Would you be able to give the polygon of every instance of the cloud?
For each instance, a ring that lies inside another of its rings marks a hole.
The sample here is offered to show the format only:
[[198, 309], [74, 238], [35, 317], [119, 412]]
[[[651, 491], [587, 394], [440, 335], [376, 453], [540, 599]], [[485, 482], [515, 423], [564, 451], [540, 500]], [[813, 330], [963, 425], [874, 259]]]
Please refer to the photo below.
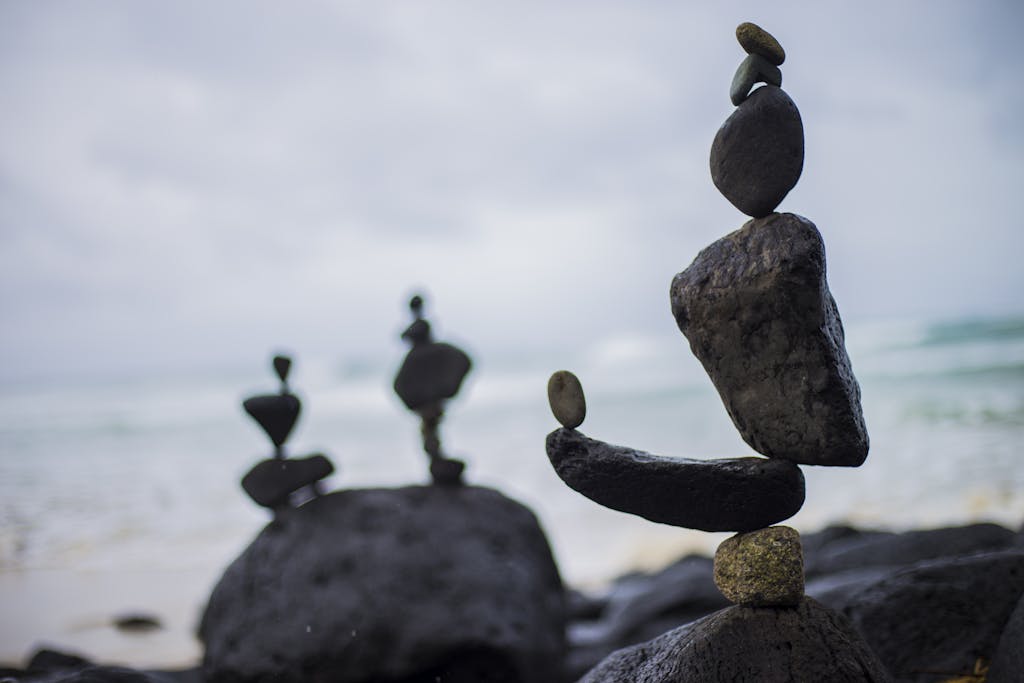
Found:
[[0, 242], [0, 348], [22, 368], [101, 368], [133, 361], [141, 367], [225, 361], [244, 351], [261, 358], [269, 344], [338, 355], [391, 353], [408, 291], [427, 285], [451, 331], [489, 351], [579, 344], [624, 330], [650, 335], [676, 335], [667, 306], [667, 282], [705, 245], [744, 221], [709, 183], [706, 157], [714, 132], [729, 113], [728, 83], [742, 56], [731, 30], [745, 18], [763, 23], [788, 49], [784, 85], [801, 107], [807, 135], [806, 175], [780, 208], [810, 216], [826, 234], [833, 287], [847, 318], [1020, 310], [1021, 271], [1014, 261], [1024, 245], [1014, 200], [1022, 161], [1019, 77], [1021, 61], [1009, 28], [1021, 13], [1013, 4], [873, 3], [869, 9], [784, 3], [692, 8], [663, 3], [309, 3], [301, 7], [233, 2], [154, 5], [110, 2], [81, 7], [42, 3], [2, 5], [0, 27]]

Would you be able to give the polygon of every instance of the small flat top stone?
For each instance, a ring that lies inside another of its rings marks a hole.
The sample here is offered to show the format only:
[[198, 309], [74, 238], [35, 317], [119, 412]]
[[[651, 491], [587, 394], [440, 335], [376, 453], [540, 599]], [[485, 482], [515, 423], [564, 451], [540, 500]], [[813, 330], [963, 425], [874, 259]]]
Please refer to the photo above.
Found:
[[781, 65], [785, 60], [785, 52], [780, 43], [769, 33], [754, 23], [744, 22], [739, 25], [736, 30], [736, 37], [740, 45], [747, 53], [760, 55], [776, 66]]

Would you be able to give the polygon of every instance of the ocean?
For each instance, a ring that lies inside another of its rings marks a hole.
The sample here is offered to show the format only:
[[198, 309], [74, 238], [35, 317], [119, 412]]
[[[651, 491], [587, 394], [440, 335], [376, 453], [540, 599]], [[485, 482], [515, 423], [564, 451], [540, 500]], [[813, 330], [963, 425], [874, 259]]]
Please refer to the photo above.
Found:
[[[239, 479], [255, 462], [271, 454], [270, 442], [240, 408], [245, 396], [276, 391], [269, 350], [263, 367], [113, 380], [21, 382], [0, 387], [0, 661], [19, 661], [43, 643], [111, 661], [150, 666], [189, 665], [200, 655], [193, 634], [201, 607], [220, 572], [269, 519], [240, 489]], [[445, 450], [467, 462], [467, 481], [499, 489], [533, 508], [548, 534], [567, 583], [594, 589], [625, 571], [658, 568], [687, 551], [710, 552], [725, 536], [663, 526], [600, 507], [561, 484], [544, 455], [544, 436], [557, 426], [547, 407], [546, 382], [552, 370], [570, 369], [580, 377], [587, 395], [588, 417], [580, 429], [589, 436], [663, 455], [696, 458], [734, 457], [753, 454], [736, 432], [710, 382], [681, 336], [650, 338], [621, 335], [566, 356], [544, 354], [492, 357], [478, 349], [473, 372], [441, 424]], [[847, 325], [847, 344], [861, 387], [872, 448], [866, 463], [857, 469], [806, 467], [807, 496], [804, 508], [787, 523], [806, 533], [839, 522], [894, 529], [993, 521], [1018, 528], [1024, 517], [1024, 317], [936, 321], [885, 321]], [[401, 359], [379, 364], [297, 357], [290, 382], [303, 401], [303, 414], [288, 446], [289, 455], [325, 452], [337, 466], [328, 489], [424, 483], [428, 477], [416, 420], [391, 392], [391, 379]], [[165, 624], [162, 630], [140, 635], [122, 634], [111, 626], [112, 617], [130, 612], [153, 613]]]

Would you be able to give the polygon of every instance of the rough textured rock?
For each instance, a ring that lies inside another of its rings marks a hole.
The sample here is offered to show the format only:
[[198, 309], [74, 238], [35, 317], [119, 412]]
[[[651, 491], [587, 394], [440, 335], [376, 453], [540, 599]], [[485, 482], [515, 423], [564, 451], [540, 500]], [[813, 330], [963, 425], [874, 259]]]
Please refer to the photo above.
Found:
[[1022, 598], [1005, 626], [992, 659], [986, 683], [1019, 683], [1024, 677], [1024, 598]]
[[586, 407], [585, 396], [579, 379], [572, 372], [561, 370], [552, 374], [549, 380], [547, 389], [550, 408], [554, 416], [562, 426], [572, 429], [579, 427], [584, 421], [586, 414]]
[[860, 403], [860, 391], [845, 349], [843, 325], [827, 285], [824, 244], [813, 223], [793, 214], [776, 214], [752, 221], [702, 250], [692, 264], [674, 278], [671, 288], [671, 306], [678, 325], [711, 378], [740, 434], [755, 450], [768, 456], [805, 464], [858, 467], [868, 455], [868, 437]]
[[301, 408], [301, 404], [298, 398], [291, 394], [256, 395], [243, 401], [243, 406], [246, 411], [264, 430], [273, 442], [275, 446], [279, 447], [286, 441], [298, 418]]
[[306, 486], [310, 486], [330, 475], [334, 470], [332, 463], [321, 453], [304, 458], [271, 458], [257, 463], [243, 478], [241, 484], [246, 493], [258, 504], [265, 507], [274, 508], [286, 504], [292, 493]]
[[800, 603], [804, 595], [804, 583], [802, 551], [798, 532], [790, 527], [776, 526], [736, 535], [720, 543], [714, 558], [714, 576], [715, 584], [727, 599], [736, 604], [753, 607], [794, 606]]
[[729, 681], [757, 681], [761, 683], [841, 683], [889, 681], [886, 671], [845, 619], [806, 597], [797, 608], [764, 608], [730, 607], [669, 632], [651, 641], [612, 654], [583, 678], [581, 683], [693, 683]]
[[805, 573], [809, 577], [882, 566], [898, 567], [927, 560], [1013, 548], [1016, 535], [1013, 531], [992, 523], [983, 523], [957, 527], [910, 531], [896, 534], [887, 532], [863, 532], [842, 538], [820, 548], [807, 551], [805, 561]]
[[895, 678], [900, 681], [925, 683], [936, 679], [929, 671], [948, 672], [948, 677], [971, 674], [979, 658], [990, 659], [996, 650], [1003, 628], [1024, 592], [1024, 551], [1011, 550], [926, 562], [899, 571], [852, 595], [841, 609]]
[[742, 213], [755, 217], [763, 217], [772, 212], [796, 184], [802, 171], [804, 152], [804, 142], [802, 122], [797, 107], [784, 91], [775, 86], [765, 85], [749, 95], [723, 124], [714, 138], [710, 158], [711, 176], [716, 187]]
[[712, 559], [692, 554], [653, 574], [632, 573], [615, 581], [601, 609], [587, 619], [578, 619], [570, 626], [569, 633], [571, 652], [566, 668], [569, 680], [576, 680], [605, 657], [616, 650], [657, 637], [661, 634], [730, 605], [714, 585]]
[[769, 33], [757, 25], [750, 22], [743, 22], [736, 28], [736, 37], [740, 45], [747, 53], [760, 55], [774, 65], [781, 65], [785, 60], [785, 52], [780, 43]]
[[781, 87], [782, 83], [782, 74], [778, 67], [773, 65], [758, 54], [750, 54], [739, 66], [734, 76], [730, 89], [730, 101], [737, 106], [746, 100], [752, 86], [758, 82]]
[[637, 515], [656, 522], [706, 531], [750, 531], [787, 519], [801, 508], [805, 495], [803, 475], [797, 466], [781, 460], [767, 460], [756, 457], [705, 461], [665, 458], [591, 439], [577, 431], [562, 428], [547, 436], [547, 454], [557, 474], [571, 488], [605, 507]]
[[198, 631], [205, 646], [204, 671], [209, 681], [398, 681], [445, 671], [446, 680], [548, 681], [555, 679], [564, 651], [564, 591], [547, 542], [532, 512], [492, 490], [479, 487], [424, 487], [338, 491], [281, 513], [228, 568], [213, 591]]

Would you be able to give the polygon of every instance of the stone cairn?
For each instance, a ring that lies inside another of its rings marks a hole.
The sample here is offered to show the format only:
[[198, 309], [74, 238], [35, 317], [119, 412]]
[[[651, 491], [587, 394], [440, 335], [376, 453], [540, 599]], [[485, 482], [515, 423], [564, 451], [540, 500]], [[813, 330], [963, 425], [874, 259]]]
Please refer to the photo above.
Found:
[[433, 483], [441, 485], [461, 485], [465, 462], [445, 456], [442, 450], [439, 429], [446, 401], [457, 394], [463, 380], [471, 368], [471, 360], [465, 352], [450, 344], [433, 340], [430, 324], [422, 315], [423, 297], [415, 294], [408, 303], [414, 319], [401, 336], [404, 340], [412, 345], [395, 378], [393, 388], [408, 409], [420, 416], [423, 447], [430, 460], [430, 471]]
[[[804, 597], [803, 557], [799, 535], [792, 527], [772, 526], [798, 512], [805, 498], [804, 479], [799, 465], [858, 466], [866, 459], [869, 443], [860, 403], [860, 391], [845, 350], [843, 326], [826, 281], [825, 251], [821, 235], [808, 219], [774, 210], [796, 183], [803, 166], [803, 127], [797, 107], [780, 87], [785, 52], [775, 38], [754, 24], [740, 24], [736, 39], [748, 54], [733, 78], [730, 96], [737, 108], [718, 130], [709, 157], [714, 184], [732, 204], [754, 219], [702, 250], [688, 268], [674, 277], [669, 293], [675, 321], [712, 380], [736, 428], [751, 447], [765, 456], [703, 461], [664, 458], [590, 439], [576, 431], [585, 418], [585, 399], [580, 381], [569, 371], [554, 372], [547, 393], [554, 416], [564, 426], [547, 436], [547, 453], [558, 475], [572, 488], [602, 505], [662, 523], [701, 530], [739, 532], [722, 543], [715, 554], [714, 579], [721, 593], [734, 604], [751, 607], [796, 607]], [[766, 84], [750, 93], [754, 83]]]
[[241, 484], [246, 493], [258, 504], [273, 510], [276, 516], [283, 510], [306, 499], [318, 496], [322, 493], [319, 482], [334, 471], [334, 466], [327, 457], [319, 453], [300, 458], [287, 457], [284, 446], [296, 423], [301, 410], [301, 401], [289, 390], [287, 379], [292, 363], [290, 358], [278, 355], [273, 358], [273, 367], [281, 383], [279, 393], [253, 396], [243, 401], [243, 408], [262, 428], [274, 445], [274, 452], [271, 458], [258, 462], [243, 478]]

